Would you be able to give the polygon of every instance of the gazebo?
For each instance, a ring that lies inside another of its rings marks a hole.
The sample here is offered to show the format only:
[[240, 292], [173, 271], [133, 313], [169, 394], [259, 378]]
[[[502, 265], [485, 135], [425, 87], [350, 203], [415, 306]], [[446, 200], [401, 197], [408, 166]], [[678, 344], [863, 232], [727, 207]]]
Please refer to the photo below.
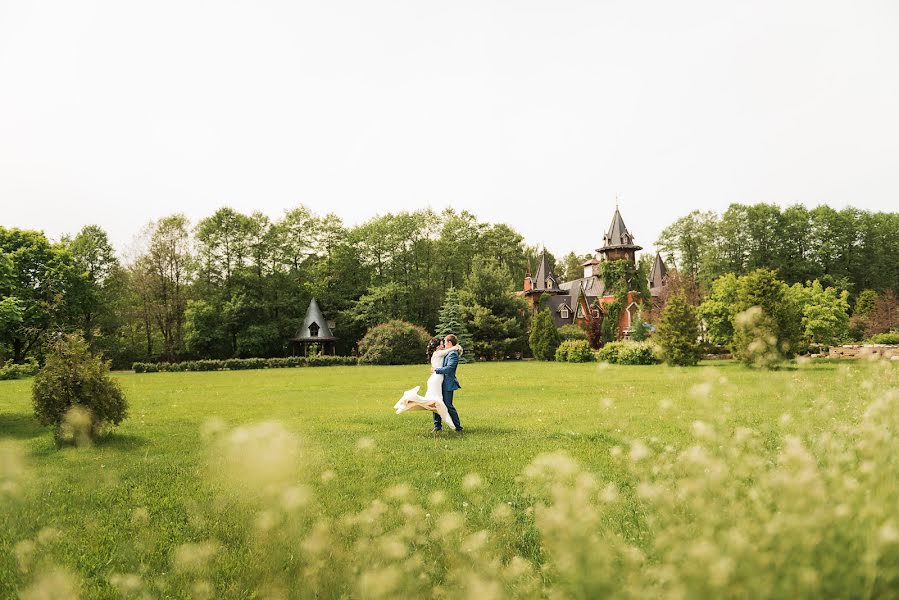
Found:
[[322, 354], [336, 354], [336, 343], [337, 337], [335, 337], [316, 300], [313, 298], [310, 302], [302, 325], [294, 337], [290, 339], [291, 351], [294, 356], [308, 356], [310, 346], [318, 345]]

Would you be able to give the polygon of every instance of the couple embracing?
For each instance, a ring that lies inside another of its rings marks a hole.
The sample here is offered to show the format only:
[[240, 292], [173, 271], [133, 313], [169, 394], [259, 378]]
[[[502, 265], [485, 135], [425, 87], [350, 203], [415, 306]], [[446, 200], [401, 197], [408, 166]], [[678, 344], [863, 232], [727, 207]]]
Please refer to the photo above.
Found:
[[397, 414], [412, 410], [427, 410], [433, 412], [434, 433], [442, 430], [443, 421], [447, 422], [452, 429], [458, 432], [463, 430], [456, 410], [453, 404], [454, 391], [461, 388], [456, 376], [456, 368], [463, 351], [455, 335], [449, 334], [442, 340], [436, 337], [431, 339], [427, 348], [427, 354], [431, 367], [431, 373], [427, 381], [426, 396], [419, 396], [420, 385], [405, 392], [400, 400], [394, 406]]

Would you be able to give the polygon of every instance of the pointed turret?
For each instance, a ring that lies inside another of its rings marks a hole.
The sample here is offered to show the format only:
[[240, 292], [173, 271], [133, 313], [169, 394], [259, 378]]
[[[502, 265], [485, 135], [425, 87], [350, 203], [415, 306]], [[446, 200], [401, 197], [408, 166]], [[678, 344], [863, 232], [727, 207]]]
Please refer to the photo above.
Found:
[[528, 266], [528, 276], [525, 277], [522, 293], [527, 299], [532, 311], [536, 312], [539, 308], [539, 301], [542, 294], [558, 295], [564, 293], [560, 287], [558, 279], [553, 272], [544, 249], [541, 256], [536, 273], [530, 277], [530, 262]]
[[660, 295], [662, 288], [667, 284], [667, 268], [659, 252], [657, 252], [652, 266], [650, 272], [648, 281], [651, 295], [656, 296]]
[[536, 273], [533, 279], [534, 290], [551, 292], [559, 290], [558, 281], [550, 266], [545, 250], [544, 250]]
[[625, 224], [617, 206], [615, 211], [610, 227], [603, 237], [603, 246], [597, 250], [604, 260], [626, 259], [635, 262], [635, 252], [643, 248], [634, 243], [634, 236], [630, 233]]

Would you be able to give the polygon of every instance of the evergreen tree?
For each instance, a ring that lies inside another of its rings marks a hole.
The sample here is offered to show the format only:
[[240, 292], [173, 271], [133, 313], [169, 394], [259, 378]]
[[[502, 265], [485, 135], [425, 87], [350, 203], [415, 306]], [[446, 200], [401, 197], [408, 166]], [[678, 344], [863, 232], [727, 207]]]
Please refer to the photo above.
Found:
[[536, 359], [549, 361], [554, 360], [556, 351], [561, 343], [561, 337], [556, 327], [548, 310], [542, 310], [534, 316], [531, 325], [531, 329], [529, 337], [529, 344], [533, 355]]
[[436, 330], [437, 335], [442, 337], [450, 334], [454, 334], [465, 351], [460, 358], [460, 363], [467, 363], [471, 361], [471, 351], [473, 350], [472, 339], [468, 331], [463, 318], [458, 293], [455, 287], [450, 287], [446, 293], [444, 301], [439, 313], [438, 324]]
[[698, 363], [701, 353], [701, 348], [698, 341], [699, 333], [699, 325], [694, 308], [687, 301], [683, 294], [678, 294], [669, 300], [662, 314], [654, 339], [662, 348], [665, 361], [669, 364], [674, 365], [692, 366]]

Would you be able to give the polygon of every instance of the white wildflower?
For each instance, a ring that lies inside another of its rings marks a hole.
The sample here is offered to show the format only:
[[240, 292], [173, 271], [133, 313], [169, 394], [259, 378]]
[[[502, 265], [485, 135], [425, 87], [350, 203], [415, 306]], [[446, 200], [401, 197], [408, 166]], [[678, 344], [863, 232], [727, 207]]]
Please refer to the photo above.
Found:
[[483, 486], [483, 480], [479, 474], [475, 473], [468, 473], [464, 478], [462, 484], [463, 489], [467, 491], [472, 491], [479, 488]]

